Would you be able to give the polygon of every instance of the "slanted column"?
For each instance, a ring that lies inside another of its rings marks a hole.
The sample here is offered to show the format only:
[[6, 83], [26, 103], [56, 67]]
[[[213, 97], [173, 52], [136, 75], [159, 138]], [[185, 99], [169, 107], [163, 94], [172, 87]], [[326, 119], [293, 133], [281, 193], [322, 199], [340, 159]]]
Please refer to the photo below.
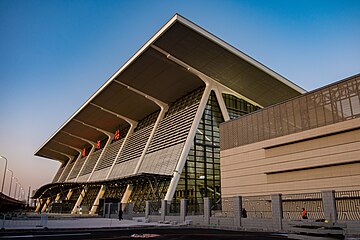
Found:
[[106, 186], [104, 185], [102, 185], [94, 202], [89, 213], [90, 214], [95, 214], [97, 210], [99, 203], [99, 201], [103, 196], [106, 190]]
[[84, 187], [84, 188], [81, 193], [77, 201], [74, 206], [73, 210], [72, 210], [71, 214], [75, 214], [77, 213], [77, 209], [79, 205], [80, 206], [84, 198], [87, 191], [87, 187]]
[[280, 194], [272, 194], [271, 197], [272, 211], [272, 215], [274, 227], [278, 230], [282, 230], [282, 220], [283, 216], [282, 203], [282, 195]]
[[148, 201], [144, 202], [146, 203], [145, 206], [145, 219], [148, 219], [150, 214], [150, 202]]
[[161, 220], [164, 221], [165, 221], [165, 219], [167, 212], [167, 201], [165, 200], [161, 200]]
[[207, 196], [205, 199], [204, 197], [204, 225], [209, 225], [210, 223], [211, 211], [211, 207], [210, 200]]
[[51, 198], [48, 198], [45, 203], [43, 207], [41, 212], [46, 212], [47, 207], [50, 203], [51, 202]]
[[181, 199], [180, 202], [180, 223], [184, 223], [186, 218], [186, 214], [187, 200], [185, 199]]
[[234, 197], [233, 198], [233, 205], [234, 217], [234, 221], [235, 227], [241, 228], [241, 223], [242, 213], [241, 215], [242, 209], [242, 197], [240, 196], [236, 196]]
[[36, 213], [40, 211], [41, 206], [43, 202], [43, 200], [39, 198], [37, 202], [37, 205], [35, 211]]
[[73, 191], [71, 188], [67, 194], [66, 199], [67, 200], [69, 200], [71, 198]]
[[331, 223], [335, 223], [337, 220], [337, 211], [336, 206], [335, 191], [333, 190], [325, 190], [327, 191], [322, 191], [322, 197], [324, 212], [325, 219], [329, 221]]

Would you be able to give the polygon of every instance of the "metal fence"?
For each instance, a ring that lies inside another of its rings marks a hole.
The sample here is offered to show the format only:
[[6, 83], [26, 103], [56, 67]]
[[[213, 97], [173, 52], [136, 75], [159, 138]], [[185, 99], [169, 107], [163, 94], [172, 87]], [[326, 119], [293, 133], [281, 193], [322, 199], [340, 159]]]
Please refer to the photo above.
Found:
[[283, 217], [284, 219], [295, 220], [299, 220], [302, 218], [301, 213], [303, 208], [305, 208], [308, 214], [308, 219], [316, 220], [319, 219], [324, 219], [324, 212], [323, 207], [322, 194], [320, 192], [316, 193], [291, 194], [282, 195], [282, 199]]
[[189, 215], [203, 215], [204, 213], [204, 203], [203, 199], [191, 199], [187, 201], [186, 208], [186, 214]]
[[260, 110], [231, 121], [220, 124], [220, 133], [221, 139], [220, 143], [221, 151], [235, 147], [303, 131], [355, 118], [360, 117], [360, 74], [308, 93], [292, 99]]
[[152, 215], [160, 215], [161, 213], [161, 201], [151, 201], [150, 203], [149, 201], [150, 206], [150, 210], [149, 214]]
[[15, 216], [8, 214], [1, 214], [0, 217], [0, 227], [1, 229], [12, 228], [41, 228], [47, 228], [48, 226], [48, 216], [46, 213], [42, 213], [41, 215], [29, 217], [24, 215], [16, 216]]
[[173, 216], [177, 216], [180, 215], [180, 200], [175, 200], [169, 203], [168, 204], [168, 208], [167, 215]]
[[271, 197], [269, 195], [265, 195], [263, 196], [252, 196], [242, 197], [242, 204], [243, 208], [247, 211], [247, 217], [250, 218], [264, 218], [268, 219], [273, 217], [272, 216]]
[[341, 220], [360, 220], [360, 191], [358, 190], [356, 191], [341, 191], [335, 192], [336, 207], [337, 211], [338, 219]]

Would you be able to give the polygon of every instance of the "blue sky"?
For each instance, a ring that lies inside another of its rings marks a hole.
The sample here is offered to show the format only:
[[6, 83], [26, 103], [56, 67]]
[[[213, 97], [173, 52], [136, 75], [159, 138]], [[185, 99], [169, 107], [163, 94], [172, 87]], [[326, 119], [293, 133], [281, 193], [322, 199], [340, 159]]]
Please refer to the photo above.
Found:
[[[335, 1], [327, 0], [296, 1], [266, 0], [232, 1], [228, 0], [212, 1], [155, 1], [112, 1], [108, 0], [36, 1], [0, 0], [0, 120], [0, 153], [9, 159], [8, 167], [12, 169], [24, 188], [37, 188], [46, 183], [50, 182], [59, 165], [58, 162], [32, 156], [36, 149], [65, 121], [122, 65], [161, 27], [177, 12], [307, 90], [311, 90], [360, 72], [360, 0]], [[7, 192], [10, 179], [6, 178], [5, 192]], [[0, 173], [3, 173], [3, 162], [0, 158]]]

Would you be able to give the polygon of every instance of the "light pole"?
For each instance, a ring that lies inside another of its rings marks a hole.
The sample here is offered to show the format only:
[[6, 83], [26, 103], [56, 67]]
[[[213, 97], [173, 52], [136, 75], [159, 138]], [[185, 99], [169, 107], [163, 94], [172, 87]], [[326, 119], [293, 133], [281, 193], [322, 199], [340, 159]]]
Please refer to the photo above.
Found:
[[14, 194], [14, 199], [16, 199], [17, 187], [17, 186], [19, 183], [18, 184], [18, 180], [15, 176], [14, 178], [16, 182], [16, 184]]
[[13, 175], [13, 171], [9, 169], [6, 169], [11, 172], [10, 186], [9, 189], [9, 197], [11, 197], [11, 191], [12, 183]]
[[4, 156], [0, 156], [1, 159], [2, 157], [5, 161], [5, 167], [3, 176], [2, 187], [1, 191], [3, 194], [4, 183], [6, 174], [7, 164], [7, 160]]

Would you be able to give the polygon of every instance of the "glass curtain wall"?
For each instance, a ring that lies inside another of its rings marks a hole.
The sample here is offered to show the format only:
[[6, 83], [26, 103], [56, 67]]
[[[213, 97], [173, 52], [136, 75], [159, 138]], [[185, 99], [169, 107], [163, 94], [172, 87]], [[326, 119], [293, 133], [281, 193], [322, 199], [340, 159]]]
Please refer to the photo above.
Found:
[[[203, 197], [209, 197], [211, 202], [211, 207], [213, 210], [221, 208], [221, 190], [220, 167], [220, 147], [219, 124], [224, 121], [215, 93], [211, 92], [201, 120], [199, 124], [193, 144], [191, 148], [174, 197], [175, 202], [179, 202], [181, 198], [188, 199], [188, 210], [196, 214], [197, 212], [201, 213], [203, 204]], [[260, 109], [260, 107], [251, 104], [244, 100], [229, 94], [222, 94], [231, 120], [238, 117]]]
[[211, 92], [201, 120], [197, 129], [194, 141], [192, 145], [177, 188], [174, 198], [175, 201], [179, 201], [182, 198], [188, 199], [188, 211], [195, 213], [202, 211], [203, 198], [208, 197], [211, 199], [212, 209], [216, 209], [221, 204], [220, 185], [220, 168], [219, 125], [223, 120], [219, 105], [216, 99], [215, 93]]

